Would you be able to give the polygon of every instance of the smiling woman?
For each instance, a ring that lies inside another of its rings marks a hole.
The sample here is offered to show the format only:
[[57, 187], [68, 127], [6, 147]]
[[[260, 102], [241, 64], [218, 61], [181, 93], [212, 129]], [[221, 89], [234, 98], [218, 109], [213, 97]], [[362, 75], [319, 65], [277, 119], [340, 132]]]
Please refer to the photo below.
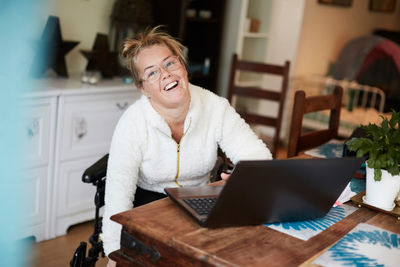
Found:
[[[139, 74], [140, 79], [137, 85], [143, 94], [147, 96], [154, 109], [169, 122], [180, 125], [183, 129], [183, 124], [190, 102], [190, 97], [188, 89], [189, 82], [187, 72], [183, 64], [166, 46], [160, 45], [154, 45], [143, 49], [137, 57], [135, 65]], [[170, 113], [171, 109], [175, 109], [176, 112]], [[182, 115], [178, 118], [176, 115]]]
[[[222, 149], [233, 163], [247, 159], [272, 159], [270, 151], [229, 104], [227, 100], [214, 94], [210, 91], [189, 83], [181, 44], [157, 27], [134, 37], [126, 39], [123, 45], [123, 55], [137, 87], [144, 93], [142, 97], [127, 110], [121, 118], [115, 130], [109, 155], [107, 174], [102, 238], [106, 255], [118, 248], [121, 226], [110, 220], [110, 216], [137, 206], [165, 197], [164, 187], [201, 186], [209, 183], [210, 173], [216, 163], [218, 146]], [[114, 266], [114, 262], [110, 261], [108, 266]]]

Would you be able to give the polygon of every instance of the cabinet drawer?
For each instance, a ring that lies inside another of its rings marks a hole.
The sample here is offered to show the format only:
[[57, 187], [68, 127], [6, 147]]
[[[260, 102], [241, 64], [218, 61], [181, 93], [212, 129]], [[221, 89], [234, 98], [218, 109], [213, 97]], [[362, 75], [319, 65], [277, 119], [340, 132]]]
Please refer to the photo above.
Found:
[[61, 150], [60, 153], [61, 160], [80, 158], [108, 152], [113, 132], [118, 121], [123, 113], [139, 96], [139, 94], [131, 93], [122, 93], [118, 94], [108, 94], [89, 97], [76, 97], [66, 98], [63, 104], [63, 116], [61, 120], [60, 131], [61, 136], [60, 141]]
[[36, 168], [28, 170], [22, 172], [22, 179], [17, 182], [17, 188], [20, 188], [21, 206], [21, 210], [23, 225], [24, 229], [34, 225], [45, 223], [46, 213], [48, 203], [47, 199], [48, 193], [48, 170], [47, 166], [44, 167]]
[[33, 101], [25, 103], [22, 108], [22, 119], [18, 124], [19, 132], [23, 149], [23, 156], [24, 166], [38, 166], [47, 164], [49, 162], [50, 150], [53, 144], [53, 139], [55, 128], [55, 114], [56, 116], [55, 107], [56, 109], [55, 99], [38, 99]]
[[57, 189], [58, 195], [56, 196], [57, 200], [57, 217], [82, 213], [90, 210], [94, 210], [94, 198], [96, 189], [94, 185], [85, 183], [82, 182], [82, 175], [85, 169], [102, 157], [98, 156], [81, 160], [62, 163], [59, 168]]

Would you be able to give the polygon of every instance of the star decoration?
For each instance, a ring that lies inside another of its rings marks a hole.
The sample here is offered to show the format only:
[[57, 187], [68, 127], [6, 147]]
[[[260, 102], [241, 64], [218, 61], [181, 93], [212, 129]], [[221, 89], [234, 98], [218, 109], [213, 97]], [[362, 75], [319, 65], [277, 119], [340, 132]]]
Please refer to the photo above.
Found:
[[86, 70], [91, 71], [96, 70], [101, 72], [103, 78], [111, 78], [118, 73], [118, 66], [117, 61], [118, 53], [116, 52], [110, 51], [108, 40], [108, 35], [98, 33], [96, 36], [95, 42], [91, 51], [83, 50], [79, 50], [85, 57], [88, 61], [87, 65]]
[[34, 58], [33, 63], [31, 67], [30, 74], [34, 77], [39, 77], [43, 75], [48, 69], [52, 69], [60, 76], [64, 77], [68, 77], [67, 67], [65, 61], [65, 55], [73, 49], [73, 48], [80, 43], [76, 41], [63, 41], [62, 38], [59, 17], [49, 16], [46, 25], [39, 42], [38, 50]]

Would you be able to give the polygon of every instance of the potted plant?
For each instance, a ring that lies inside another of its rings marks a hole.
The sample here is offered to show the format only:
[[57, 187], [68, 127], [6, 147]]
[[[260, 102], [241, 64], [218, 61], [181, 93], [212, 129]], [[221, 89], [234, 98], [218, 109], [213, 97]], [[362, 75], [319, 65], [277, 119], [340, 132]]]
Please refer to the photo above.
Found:
[[365, 131], [369, 138], [360, 137], [358, 138], [352, 138], [345, 143], [350, 151], [356, 151], [358, 157], [364, 156], [368, 156], [366, 163], [366, 194], [363, 198], [364, 203], [386, 210], [391, 211], [395, 205], [394, 201], [398, 194], [400, 189], [400, 170], [399, 166], [400, 160], [400, 112], [393, 111], [390, 119], [381, 116], [383, 120], [380, 125], [372, 124], [371, 123], [367, 126], [361, 126]]

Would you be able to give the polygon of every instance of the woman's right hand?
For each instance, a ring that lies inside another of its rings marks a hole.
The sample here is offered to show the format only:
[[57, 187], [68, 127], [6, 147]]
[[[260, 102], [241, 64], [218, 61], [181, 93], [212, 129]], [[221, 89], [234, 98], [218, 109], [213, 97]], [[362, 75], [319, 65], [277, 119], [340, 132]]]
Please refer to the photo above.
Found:
[[221, 175], [222, 180], [226, 181], [230, 178], [231, 174], [230, 173], [226, 173], [222, 172]]
[[116, 262], [110, 259], [109, 259], [106, 267], [116, 267]]

